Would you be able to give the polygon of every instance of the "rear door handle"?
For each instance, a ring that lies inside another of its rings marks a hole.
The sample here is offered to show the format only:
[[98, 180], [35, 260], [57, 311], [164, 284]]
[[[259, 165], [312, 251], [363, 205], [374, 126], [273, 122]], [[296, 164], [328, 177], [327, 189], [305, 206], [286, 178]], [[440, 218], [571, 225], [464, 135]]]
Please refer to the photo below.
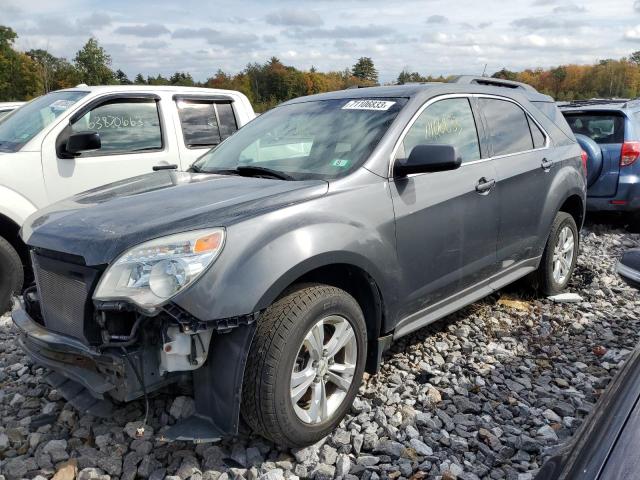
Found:
[[553, 161], [543, 158], [541, 165], [542, 169], [546, 171], [549, 171], [553, 165]]
[[178, 165], [174, 164], [169, 164], [165, 165], [157, 165], [152, 167], [153, 172], [154, 171], [169, 170], [174, 170], [178, 168]]
[[475, 187], [475, 189], [478, 193], [482, 194], [486, 194], [490, 192], [491, 190], [495, 185], [495, 179], [487, 179], [483, 176], [478, 182]]

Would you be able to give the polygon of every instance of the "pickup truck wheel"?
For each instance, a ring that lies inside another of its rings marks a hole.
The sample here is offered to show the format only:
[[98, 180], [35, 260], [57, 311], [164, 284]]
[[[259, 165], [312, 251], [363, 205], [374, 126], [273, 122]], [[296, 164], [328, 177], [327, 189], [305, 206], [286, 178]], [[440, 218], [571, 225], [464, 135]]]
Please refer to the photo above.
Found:
[[22, 262], [18, 254], [11, 244], [0, 236], [0, 315], [7, 311], [11, 305], [11, 298], [13, 294], [21, 291], [23, 283], [23, 271]]
[[558, 212], [554, 220], [538, 270], [538, 283], [541, 293], [548, 295], [554, 295], [560, 293], [567, 286], [576, 264], [579, 246], [579, 235], [575, 221], [571, 215], [565, 212]]
[[360, 386], [365, 365], [367, 337], [363, 313], [355, 299], [341, 289], [320, 284], [304, 284], [286, 293], [266, 310], [259, 320], [246, 367], [243, 387], [242, 410], [243, 417], [253, 430], [278, 444], [293, 447], [302, 447], [315, 443], [332, 431], [347, 413]]

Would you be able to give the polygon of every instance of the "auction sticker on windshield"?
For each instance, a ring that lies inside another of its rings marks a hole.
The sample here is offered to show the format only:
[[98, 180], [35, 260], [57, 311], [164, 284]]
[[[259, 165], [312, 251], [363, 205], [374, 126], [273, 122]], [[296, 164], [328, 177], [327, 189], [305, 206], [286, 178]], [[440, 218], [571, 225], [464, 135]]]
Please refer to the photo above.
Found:
[[388, 109], [397, 102], [392, 101], [374, 100], [365, 99], [367, 100], [354, 100], [350, 101], [342, 107], [342, 109], [349, 110], [369, 110], [384, 111], [388, 110]]

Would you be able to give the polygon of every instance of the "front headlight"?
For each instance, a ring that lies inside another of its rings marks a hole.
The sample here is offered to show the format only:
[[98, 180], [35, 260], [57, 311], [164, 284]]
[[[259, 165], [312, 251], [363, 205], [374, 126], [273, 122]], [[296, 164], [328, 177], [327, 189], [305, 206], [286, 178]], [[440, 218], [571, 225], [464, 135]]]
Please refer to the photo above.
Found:
[[223, 248], [225, 237], [225, 229], [217, 228], [182, 233], [159, 238], [139, 245], [130, 249], [120, 256], [109, 267], [98, 284], [93, 298], [100, 301], [119, 300], [128, 300], [145, 309], [152, 309], [162, 304], [195, 281], [217, 257]]

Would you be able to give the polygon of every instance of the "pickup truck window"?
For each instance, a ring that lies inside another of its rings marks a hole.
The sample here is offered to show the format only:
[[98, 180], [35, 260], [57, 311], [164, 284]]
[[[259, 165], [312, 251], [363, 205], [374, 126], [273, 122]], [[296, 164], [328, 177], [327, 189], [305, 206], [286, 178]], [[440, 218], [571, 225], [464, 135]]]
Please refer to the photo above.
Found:
[[25, 105], [3, 121], [0, 125], [0, 151], [7, 152], [16, 152], [60, 115], [79, 100], [89, 93], [84, 91], [63, 91], [61, 92], [53, 92], [38, 98]]
[[233, 171], [239, 167], [255, 167], [267, 169], [285, 174], [296, 180], [314, 178], [327, 179], [340, 177], [359, 167], [369, 156], [406, 102], [406, 98], [387, 98], [383, 99], [347, 99], [312, 101], [289, 104], [274, 108], [250, 122], [218, 147], [205, 154], [194, 165], [194, 170], [213, 173]]
[[97, 132], [100, 136], [102, 146], [98, 151], [83, 153], [82, 157], [118, 153], [123, 154], [162, 149], [162, 136], [158, 108], [155, 99], [124, 98], [110, 101], [101, 104], [84, 115], [71, 125], [72, 132], [91, 131]]
[[237, 126], [231, 103], [216, 103], [212, 101], [202, 100], [192, 100], [180, 99], [176, 101], [182, 129], [185, 145], [189, 148], [210, 147], [218, 144], [232, 134], [237, 130]]

